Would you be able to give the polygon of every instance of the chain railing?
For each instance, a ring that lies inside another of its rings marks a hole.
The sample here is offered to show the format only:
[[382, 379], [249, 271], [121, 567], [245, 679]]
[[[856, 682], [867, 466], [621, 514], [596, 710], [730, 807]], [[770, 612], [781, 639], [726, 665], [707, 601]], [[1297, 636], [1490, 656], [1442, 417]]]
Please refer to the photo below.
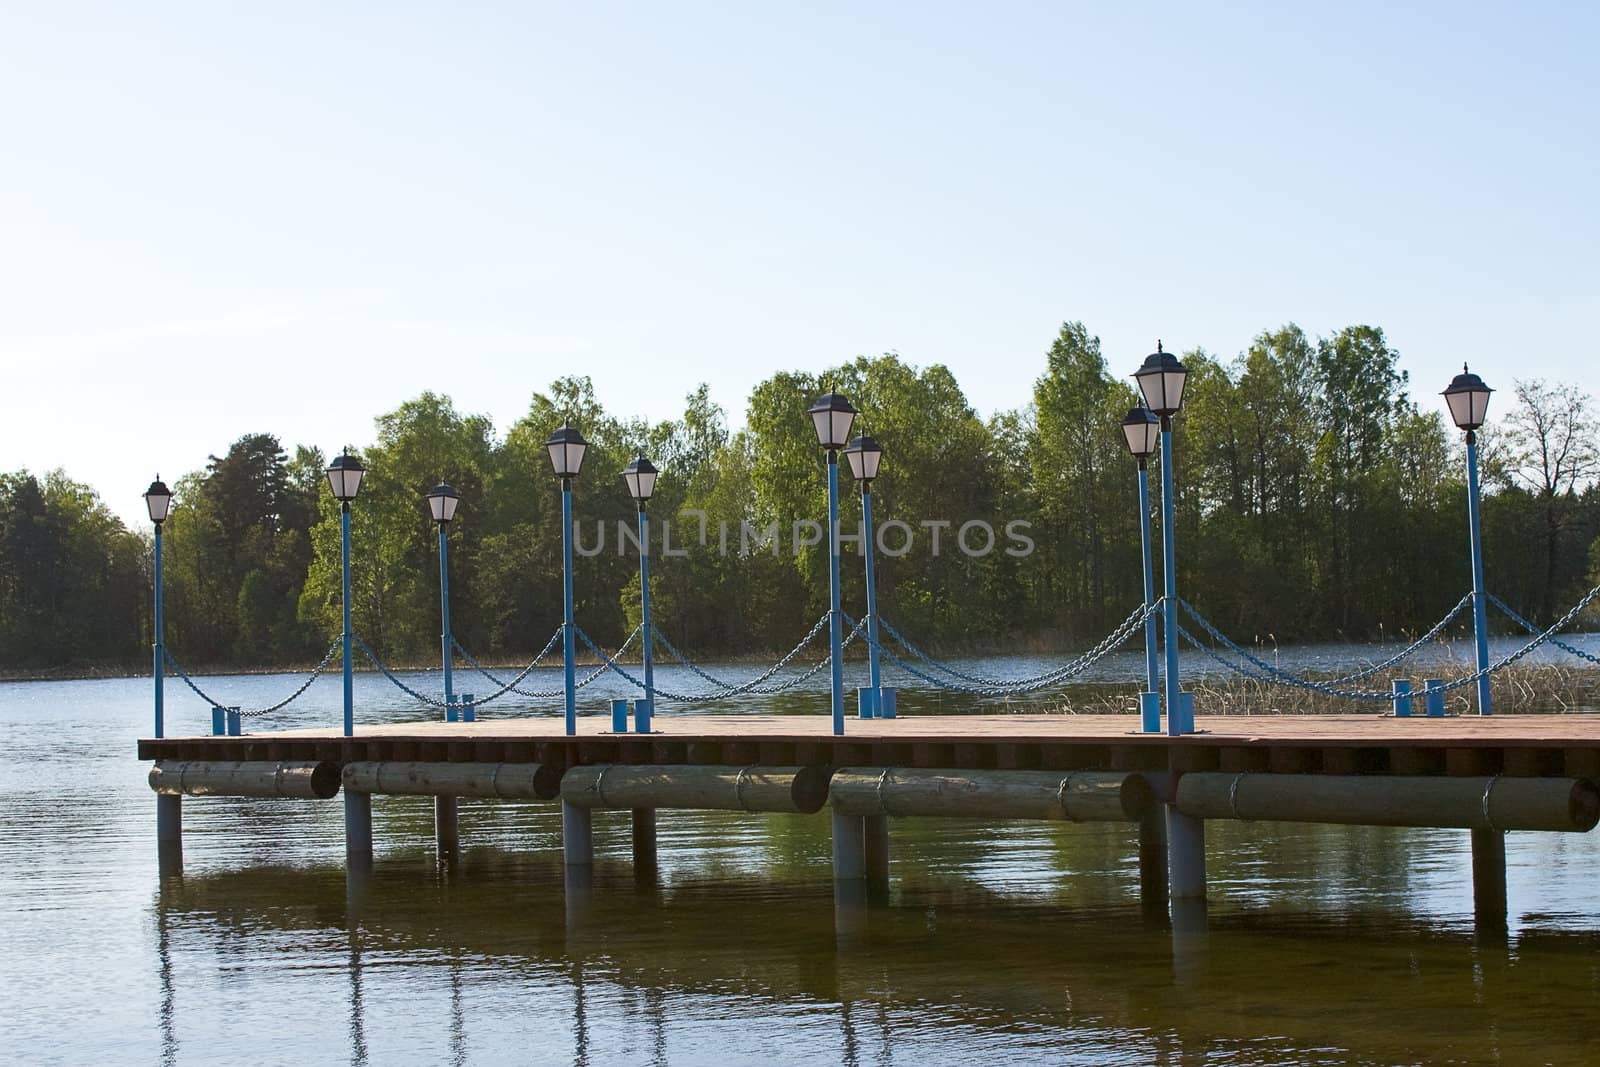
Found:
[[1083, 672], [1119, 647], [1141, 629], [1148, 610], [1142, 605], [1093, 649], [1067, 664], [1044, 675], [995, 684], [969, 684], [933, 675], [913, 666], [891, 649], [879, 643], [873, 644], [879, 652], [906, 673], [940, 689], [983, 697], [1020, 695], [1055, 687]]
[[[272, 705], [239, 713], [241, 718], [255, 718], [271, 714], [282, 709], [304, 694], [320, 675], [324, 673], [340, 646], [340, 640], [336, 638], [330, 645], [324, 656], [303, 681], [289, 696]], [[166, 663], [192, 691], [211, 707], [222, 707], [226, 706], [203, 691], [179, 662], [169, 651], [163, 648], [163, 655]]]
[[790, 682], [780, 683], [778, 688], [765, 686], [766, 681], [786, 668], [793, 659], [816, 639], [828, 622], [828, 614], [824, 613], [795, 647], [772, 666], [753, 679], [737, 684], [727, 682], [712, 675], [693, 663], [658, 629], [652, 626], [655, 637], [674, 659], [682, 666], [703, 680], [716, 687], [726, 696], [741, 695], [747, 693], [768, 694], [781, 691], [792, 686]]
[[[651, 688], [656, 697], [676, 702], [696, 704], [715, 702], [748, 692], [775, 696], [812, 678], [831, 663], [831, 652], [804, 671], [771, 686], [752, 687], [748, 684], [731, 689], [723, 688], [712, 692], [694, 693], [677, 692], [654, 684]], [[577, 633], [592, 653], [614, 672], [642, 692], [646, 688], [642, 680], [617, 663], [595, 644], [582, 629], [578, 628]], [[828, 618], [825, 614], [821, 621], [802, 642], [780, 663], [786, 663], [808, 644]], [[861, 634], [862, 624], [857, 622], [841, 642], [841, 653]], [[770, 678], [775, 671], [769, 670], [764, 676]]]
[[[1059, 678], [1073, 676], [1108, 652], [1107, 638], [1094, 648], [1066, 664], [1037, 675], [1006, 679], [995, 679], [962, 671], [930, 656], [912, 644], [887, 620], [880, 616], [876, 619], [880, 627], [905, 651], [932, 669], [984, 689], [1009, 688], [1036, 683], [1048, 684]], [[1142, 622], [1151, 611], [1141, 604], [1111, 632], [1113, 638], [1131, 625]], [[1123, 636], [1116, 643], [1127, 639]]]
[[[1522, 627], [1530, 634], [1536, 634], [1540, 632], [1536, 626], [1514, 610], [1496, 595], [1490, 593], [1485, 596], [1492, 603], [1513, 622]], [[1553, 637], [1547, 642], [1558, 648], [1593, 664], [1600, 665], [1600, 658], [1572, 645]]]

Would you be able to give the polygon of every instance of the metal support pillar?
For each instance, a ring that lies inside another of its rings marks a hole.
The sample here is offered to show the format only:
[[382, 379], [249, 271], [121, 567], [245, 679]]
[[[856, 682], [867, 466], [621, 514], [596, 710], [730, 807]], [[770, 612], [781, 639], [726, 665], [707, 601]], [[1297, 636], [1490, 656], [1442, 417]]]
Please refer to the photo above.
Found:
[[154, 609], [153, 675], [154, 687], [154, 736], [161, 739], [164, 735], [164, 656], [162, 527], [160, 523], [156, 523], [154, 529], [153, 605]]
[[452, 638], [450, 621], [447, 542], [447, 523], [439, 522], [439, 548], [442, 628], [441, 635], [443, 682], [445, 701], [447, 708], [454, 703], [452, 671], [453, 659]]
[[869, 887], [878, 890], [885, 890], [889, 887], [890, 855], [890, 840], [889, 817], [885, 815], [863, 816], [864, 858], [865, 874]]
[[1172, 900], [1204, 900], [1206, 879], [1205, 862], [1204, 820], [1181, 813], [1174, 805], [1168, 804], [1166, 808], [1166, 820], [1169, 890]]
[[344, 793], [345, 834], [347, 863], [353, 867], [364, 867], [371, 864], [373, 857], [371, 794], [346, 789]]
[[562, 478], [562, 491], [563, 608], [564, 612], [563, 639], [565, 713], [565, 734], [572, 737], [576, 735], [574, 647], [574, 629], [572, 541], [572, 491], [570, 478]]
[[1169, 894], [1168, 877], [1168, 848], [1165, 817], [1161, 806], [1152, 806], [1140, 822], [1139, 837], [1139, 859], [1141, 903], [1148, 910], [1165, 911]]
[[1145, 602], [1147, 613], [1144, 622], [1144, 633], [1147, 679], [1147, 688], [1140, 696], [1142, 732], [1158, 734], [1161, 730], [1161, 710], [1159, 692], [1159, 666], [1156, 633], [1154, 575], [1149, 510], [1148, 466], [1146, 458], [1141, 456], [1138, 461], [1138, 475], [1140, 526]]
[[[1165, 687], [1168, 735], [1180, 736], [1186, 727], [1180, 699], [1178, 643], [1178, 613], [1176, 584], [1174, 499], [1171, 418], [1162, 415], [1161, 423], [1162, 508], [1165, 596], [1163, 626], [1163, 639], [1165, 651]], [[1175, 887], [1177, 876], [1175, 870], [1173, 875]]]
[[1475, 921], [1479, 926], [1498, 927], [1506, 923], [1508, 910], [1507, 901], [1505, 848], [1505, 832], [1488, 829], [1472, 829], [1471, 834], [1472, 868]]
[[[353, 672], [351, 638], [351, 583], [350, 568], [351, 522], [349, 501], [341, 501], [342, 620], [343, 712], [343, 736], [353, 736]], [[370, 815], [367, 851], [370, 857]], [[347, 802], [347, 828], [349, 807]]]
[[1476, 435], [1475, 431], [1467, 431], [1466, 436], [1468, 475], [1468, 498], [1473, 588], [1473, 608], [1476, 654], [1478, 712], [1482, 717], [1492, 714], [1490, 679], [1486, 672], [1489, 667], [1481, 527]]
[[455, 854], [459, 848], [458, 797], [440, 795], [435, 797], [435, 832], [437, 852], [441, 858]]
[[157, 794], [157, 830], [158, 862], [162, 873], [176, 873], [182, 870], [182, 796], [178, 794]]
[[861, 500], [863, 519], [861, 548], [864, 559], [866, 588], [867, 626], [865, 635], [868, 641], [870, 699], [861, 703], [860, 718], [886, 717], [882, 692], [879, 646], [879, 629], [876, 607], [874, 555], [875, 542], [872, 515], [871, 480], [861, 482]]
[[563, 855], [565, 865], [569, 868], [593, 868], [592, 809], [577, 806], [564, 799], [561, 804]]
[[829, 620], [831, 682], [832, 733], [837, 737], [844, 734], [844, 704], [842, 666], [842, 621], [839, 544], [838, 531], [838, 451], [830, 448], [827, 453], [828, 505], [828, 530], [827, 534], [829, 558], [830, 603]]
[[655, 872], [658, 864], [657, 841], [656, 810], [652, 808], [636, 808], [631, 810], [632, 822], [632, 844], [634, 868], [636, 873]]
[[865, 879], [867, 872], [865, 817], [844, 815], [834, 811], [832, 815], [832, 841], [833, 875], [835, 882], [855, 882]]

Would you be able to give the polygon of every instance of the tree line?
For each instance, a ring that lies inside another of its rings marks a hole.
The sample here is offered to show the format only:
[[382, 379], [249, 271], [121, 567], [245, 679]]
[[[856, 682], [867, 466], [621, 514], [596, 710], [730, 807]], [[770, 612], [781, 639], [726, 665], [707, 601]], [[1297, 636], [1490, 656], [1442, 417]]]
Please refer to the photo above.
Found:
[[[1137, 398], [1130, 379], [1109, 371], [1097, 338], [1072, 321], [1053, 339], [1027, 405], [981, 418], [945, 366], [915, 367], [894, 354], [858, 358], [820, 373], [778, 372], [751, 391], [745, 427], [735, 430], [703, 384], [688, 395], [679, 418], [653, 423], [606, 412], [586, 377], [557, 379], [502, 436], [487, 417], [459, 412], [448, 396], [427, 391], [377, 419], [375, 440], [356, 451], [370, 472], [353, 507], [353, 625], [380, 654], [400, 662], [431, 662], [439, 652], [437, 536], [423, 494], [440, 480], [462, 497], [448, 537], [453, 632], [475, 654], [507, 661], [538, 649], [561, 621], [560, 500], [543, 441], [566, 418], [592, 442], [574, 493], [576, 618], [598, 643], [615, 646], [638, 622], [640, 597], [623, 465], [642, 451], [663, 471], [651, 507], [653, 615], [673, 643], [704, 657], [787, 650], [826, 610], [825, 465], [804, 409], [830, 386], [848, 395], [886, 454], [873, 493], [880, 613], [921, 642], [947, 650], [1067, 649], [1095, 642], [1141, 599], [1136, 475], [1118, 424]], [[1463, 444], [1434, 395], [1419, 403], [1382, 330], [1364, 325], [1313, 338], [1293, 324], [1263, 332], [1231, 360], [1193, 349], [1184, 410], [1175, 421], [1179, 590], [1224, 629], [1243, 641], [1392, 638], [1426, 629], [1470, 588]], [[249, 433], [174, 484], [176, 505], [164, 529], [166, 642], [188, 666], [300, 664], [317, 659], [340, 629], [339, 511], [324, 483], [325, 453]], [[63, 474], [0, 474], [0, 661], [10, 671], [143, 663], [151, 641], [151, 535], [124, 527], [91, 490]], [[1487, 585], [1534, 620], [1551, 620], [1588, 588], [1600, 521], [1596, 430], [1587, 396], [1567, 385], [1520, 379], [1497, 396], [1481, 438]], [[845, 610], [865, 611], [859, 544], [843, 545]], [[842, 531], [858, 531], [860, 497], [841, 469]]]

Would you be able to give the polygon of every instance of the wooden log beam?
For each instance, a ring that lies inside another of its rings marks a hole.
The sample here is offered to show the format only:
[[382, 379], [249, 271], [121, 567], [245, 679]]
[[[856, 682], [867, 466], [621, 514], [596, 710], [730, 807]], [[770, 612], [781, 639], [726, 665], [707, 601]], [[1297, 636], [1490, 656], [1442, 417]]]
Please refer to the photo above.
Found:
[[1205, 819], [1236, 819], [1364, 825], [1587, 832], [1600, 820], [1600, 789], [1590, 780], [1570, 778], [1255, 774], [1197, 772], [1183, 775], [1177, 787], [1177, 808], [1185, 814]]
[[149, 785], [157, 794], [201, 796], [205, 795], [313, 799], [330, 799], [338, 792], [340, 781], [338, 765], [330, 761], [162, 761], [155, 762], [148, 776]]
[[821, 809], [827, 798], [830, 769], [819, 766], [766, 767], [762, 766], [732, 767], [716, 765], [633, 765], [605, 764], [571, 767], [561, 779], [560, 792], [563, 802], [585, 808], [664, 808], [813, 814]]
[[342, 778], [346, 790], [383, 795], [421, 795], [494, 799], [554, 800], [559, 794], [561, 771], [542, 763], [404, 761], [357, 761], [345, 765]]
[[836, 771], [829, 791], [835, 811], [847, 815], [977, 817], [1085, 821], [1132, 821], [1140, 819], [1153, 802], [1152, 790], [1141, 772], [992, 770], [968, 769], [853, 768]]

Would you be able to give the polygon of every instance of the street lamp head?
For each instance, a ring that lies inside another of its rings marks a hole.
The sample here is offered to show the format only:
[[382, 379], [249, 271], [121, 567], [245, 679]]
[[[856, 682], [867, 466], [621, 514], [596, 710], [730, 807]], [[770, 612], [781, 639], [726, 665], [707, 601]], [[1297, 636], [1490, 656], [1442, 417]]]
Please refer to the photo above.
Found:
[[564, 479], [576, 477], [580, 473], [588, 443], [577, 429], [565, 422], [551, 436], [546, 443], [555, 474]]
[[858, 412], [843, 395], [833, 389], [815, 401], [806, 411], [812, 418], [820, 447], [830, 450], [837, 450], [844, 447], [849, 438], [849, 431]]
[[863, 434], [856, 437], [845, 447], [844, 454], [849, 463], [853, 477], [864, 484], [869, 483], [877, 477], [882, 455], [882, 449], [872, 436]]
[[144, 494], [150, 519], [158, 527], [165, 521], [170, 513], [172, 494], [169, 488], [161, 481], [158, 474], [155, 480], [151, 484]]
[[649, 459], [641, 454], [628, 464], [622, 473], [630, 495], [642, 505], [650, 499], [659, 473]]
[[366, 469], [355, 457], [347, 453], [342, 453], [331, 462], [326, 472], [329, 483], [335, 498], [346, 504], [355, 499]]
[[1479, 376], [1470, 372], [1464, 362], [1462, 373], [1454, 377], [1449, 387], [1443, 392], [1453, 420], [1462, 431], [1472, 432], [1481, 427], [1485, 420], [1487, 406], [1492, 389], [1485, 384]]
[[453, 487], [445, 483], [440, 483], [431, 489], [426, 496], [434, 522], [444, 525], [452, 521], [459, 503], [459, 495]]
[[1138, 406], [1129, 410], [1121, 424], [1130, 453], [1136, 458], [1144, 460], [1155, 454], [1159, 445], [1160, 418], [1150, 408]]
[[1159, 340], [1157, 352], [1149, 355], [1135, 376], [1146, 406], [1159, 417], [1169, 417], [1177, 413], [1181, 407], [1188, 370], [1174, 355], [1165, 352]]

